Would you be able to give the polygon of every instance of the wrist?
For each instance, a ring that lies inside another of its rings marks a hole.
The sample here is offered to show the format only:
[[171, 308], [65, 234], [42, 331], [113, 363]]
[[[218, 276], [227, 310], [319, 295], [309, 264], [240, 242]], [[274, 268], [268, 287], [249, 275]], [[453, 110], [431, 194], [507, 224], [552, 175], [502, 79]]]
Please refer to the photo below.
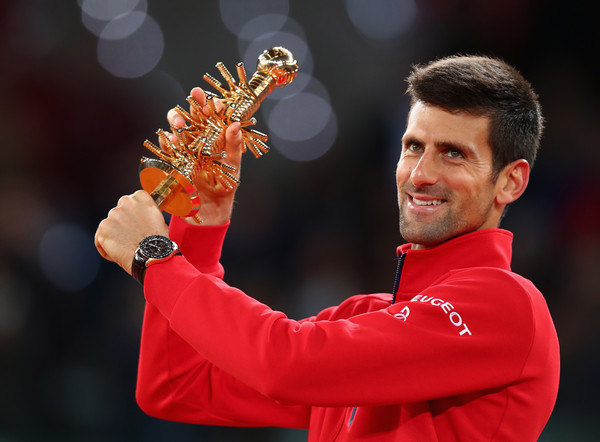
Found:
[[135, 252], [132, 262], [131, 269], [132, 276], [143, 286], [146, 270], [149, 266], [163, 262], [180, 253], [178, 245], [166, 236], [158, 235], [152, 235], [143, 239]]
[[208, 211], [201, 211], [196, 214], [196, 215], [182, 218], [185, 222], [192, 225], [201, 226], [206, 226], [221, 225], [228, 224], [231, 217], [232, 209], [222, 213], [216, 213]]

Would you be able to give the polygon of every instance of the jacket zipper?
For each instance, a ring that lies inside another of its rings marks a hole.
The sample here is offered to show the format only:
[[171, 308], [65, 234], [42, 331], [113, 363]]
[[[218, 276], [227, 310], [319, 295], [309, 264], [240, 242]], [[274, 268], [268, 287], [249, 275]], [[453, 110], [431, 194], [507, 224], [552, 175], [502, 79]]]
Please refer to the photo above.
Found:
[[399, 256], [398, 257], [398, 263], [395, 278], [394, 284], [392, 292], [392, 299], [391, 303], [392, 305], [396, 302], [396, 297], [399, 286], [402, 270], [404, 262], [406, 255], [406, 253], [404, 253]]

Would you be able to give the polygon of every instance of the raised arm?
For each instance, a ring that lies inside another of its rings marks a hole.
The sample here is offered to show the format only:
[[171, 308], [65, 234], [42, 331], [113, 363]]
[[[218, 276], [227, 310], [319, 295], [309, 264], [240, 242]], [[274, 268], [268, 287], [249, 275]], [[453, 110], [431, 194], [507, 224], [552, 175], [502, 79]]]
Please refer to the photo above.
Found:
[[[148, 193], [140, 190], [130, 195], [122, 197], [115, 208], [110, 211], [106, 219], [100, 223], [95, 236], [95, 243], [98, 250], [104, 258], [115, 262], [130, 274], [135, 251], [142, 240], [146, 237], [154, 234], [168, 236], [168, 228], [160, 211]], [[198, 216], [202, 221], [204, 225], [216, 225], [228, 223], [231, 215], [236, 190], [229, 190], [219, 183], [213, 184], [200, 174], [195, 183], [202, 203]], [[236, 168], [238, 177], [240, 173], [242, 140], [239, 123], [233, 123], [225, 130], [225, 151], [228, 164]], [[176, 127], [182, 127], [186, 122], [172, 110], [168, 114], [169, 122]], [[194, 88], [191, 92], [192, 97], [206, 108], [206, 101], [204, 93], [200, 88]], [[196, 222], [186, 218], [189, 223]]]

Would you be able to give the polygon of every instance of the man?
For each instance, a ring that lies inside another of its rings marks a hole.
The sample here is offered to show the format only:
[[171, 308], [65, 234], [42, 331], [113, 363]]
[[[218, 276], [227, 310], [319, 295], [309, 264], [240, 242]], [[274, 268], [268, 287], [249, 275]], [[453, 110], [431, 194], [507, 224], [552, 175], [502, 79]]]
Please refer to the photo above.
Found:
[[[138, 280], [142, 280], [147, 304], [143, 327], [137, 390], [137, 402], [148, 414], [170, 420], [232, 426], [275, 426], [309, 428], [309, 441], [536, 441], [551, 413], [557, 394], [559, 374], [558, 340], [544, 298], [530, 282], [510, 271], [512, 234], [497, 227], [507, 205], [519, 198], [526, 188], [544, 124], [536, 94], [516, 70], [492, 57], [449, 57], [414, 69], [408, 80], [411, 105], [396, 174], [401, 234], [409, 243], [398, 248], [399, 264], [393, 294], [356, 295], [303, 321], [291, 320], [225, 283], [219, 258], [233, 203], [233, 192], [207, 190], [203, 196], [202, 227], [175, 217], [168, 228], [149, 195], [141, 191], [122, 199], [98, 228], [96, 242], [99, 252], [131, 273], [133, 257], [140, 242], [150, 234], [167, 236], [181, 247], [182, 255], [167, 256], [144, 272], [136, 262]], [[226, 133], [228, 159], [239, 165], [239, 124], [231, 124]], [[203, 92], [196, 88], [191, 94], [203, 104]], [[182, 124], [171, 111], [169, 119], [178, 126]]]

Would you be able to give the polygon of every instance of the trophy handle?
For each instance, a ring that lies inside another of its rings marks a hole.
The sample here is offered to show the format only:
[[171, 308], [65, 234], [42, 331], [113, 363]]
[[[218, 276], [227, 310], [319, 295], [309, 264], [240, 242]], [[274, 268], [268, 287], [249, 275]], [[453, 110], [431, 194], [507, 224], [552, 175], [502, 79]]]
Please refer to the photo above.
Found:
[[139, 175], [142, 186], [152, 197], [160, 209], [177, 216], [184, 217], [194, 216], [200, 208], [201, 202], [196, 188], [190, 179], [182, 172], [172, 165], [162, 160], [142, 157], [139, 168]]

